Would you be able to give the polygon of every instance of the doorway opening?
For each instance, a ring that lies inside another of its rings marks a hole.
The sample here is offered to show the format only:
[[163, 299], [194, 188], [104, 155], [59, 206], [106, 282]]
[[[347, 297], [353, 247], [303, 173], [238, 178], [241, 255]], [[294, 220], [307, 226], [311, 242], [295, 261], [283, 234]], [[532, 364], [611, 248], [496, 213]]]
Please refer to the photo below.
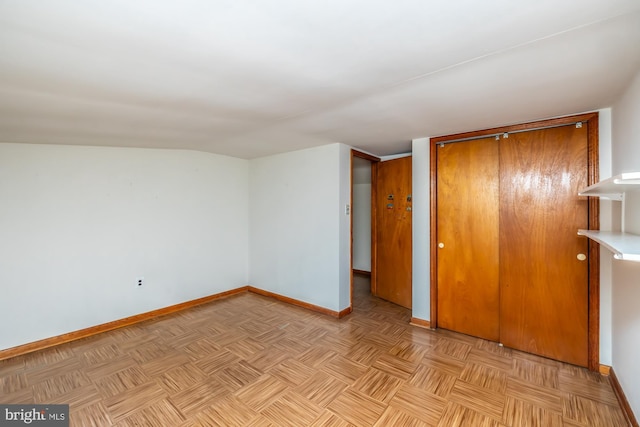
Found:
[[374, 261], [377, 247], [375, 237], [375, 206], [373, 202], [376, 190], [375, 168], [380, 159], [376, 157], [353, 149], [351, 155], [351, 276], [350, 305], [352, 309], [358, 296], [365, 296], [372, 293], [371, 285], [375, 283], [375, 265]]

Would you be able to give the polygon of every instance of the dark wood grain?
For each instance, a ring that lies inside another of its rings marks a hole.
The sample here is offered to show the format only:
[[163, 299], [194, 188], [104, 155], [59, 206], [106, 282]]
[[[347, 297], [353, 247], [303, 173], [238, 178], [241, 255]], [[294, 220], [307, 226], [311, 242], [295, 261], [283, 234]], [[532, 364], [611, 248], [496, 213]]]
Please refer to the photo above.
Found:
[[376, 293], [377, 279], [377, 260], [378, 256], [377, 227], [377, 220], [376, 220], [378, 213], [377, 209], [378, 187], [378, 166], [381, 162], [373, 162], [371, 168], [372, 175], [371, 176], [372, 181], [371, 186], [371, 243], [371, 279], [370, 284], [371, 288], [371, 292], [374, 296]]
[[419, 327], [428, 329], [432, 329], [429, 321], [423, 319], [412, 317], [410, 321], [411, 325]]
[[0, 361], [20, 355], [26, 354], [73, 341], [89, 337], [98, 334], [142, 322], [162, 316], [168, 315], [216, 300], [247, 291], [250, 288], [246, 286], [178, 304], [147, 312], [79, 330], [51, 337], [0, 351]]
[[579, 367], [504, 348], [495, 343], [444, 330], [430, 330], [409, 325], [412, 311], [370, 295], [368, 277], [357, 275], [354, 284], [354, 314], [341, 320], [247, 292], [85, 339], [0, 362], [0, 393], [3, 403], [59, 403], [70, 404], [70, 426], [347, 426], [351, 425], [370, 426], [590, 426], [629, 427], [608, 378]]
[[437, 197], [438, 201], [437, 220], [437, 237], [439, 246], [437, 250], [438, 323], [439, 327], [495, 341], [500, 339], [499, 304], [499, 192], [500, 177], [498, 143], [493, 137], [460, 143], [448, 144], [437, 149], [438, 163]]
[[246, 292], [250, 292], [276, 299], [283, 302], [337, 318], [342, 318], [352, 312], [352, 307], [347, 307], [339, 312], [291, 298], [257, 288], [250, 286], [245, 286], [239, 288], [151, 311], [83, 329], [6, 349], [0, 351], [0, 361], [78, 340], [99, 334], [172, 314], [220, 299]]
[[588, 261], [577, 260], [577, 254], [588, 254], [587, 240], [577, 236], [576, 230], [588, 226], [587, 201], [576, 196], [579, 190], [587, 185], [587, 129], [565, 126], [513, 134], [500, 142], [500, 340], [506, 346], [582, 366], [588, 366]]
[[430, 141], [433, 144], [450, 141], [473, 138], [477, 138], [487, 136], [506, 133], [512, 133], [541, 128], [546, 128], [571, 124], [578, 122], [590, 122], [598, 117], [598, 112], [592, 112], [583, 114], [567, 116], [519, 124], [510, 125], [475, 131], [461, 133], [443, 136], [432, 137]]
[[[407, 199], [412, 191], [412, 157], [404, 157], [397, 159], [377, 163], [377, 184], [376, 217], [377, 236], [376, 279], [375, 295], [410, 309], [412, 302], [412, 210], [412, 201]], [[388, 199], [393, 194], [393, 200]]]
[[437, 199], [437, 149], [438, 145], [430, 141], [430, 232], [430, 298], [430, 326], [435, 329], [438, 327], [437, 316], [438, 315], [437, 308], [438, 293], [437, 292], [437, 279], [438, 275], [437, 266], [437, 210], [438, 206]]
[[[437, 279], [437, 243], [436, 234], [437, 218], [436, 214], [438, 203], [436, 195], [437, 179], [437, 147], [441, 143], [463, 139], [478, 138], [490, 135], [518, 132], [535, 129], [573, 124], [580, 121], [588, 130], [588, 166], [589, 186], [599, 180], [598, 167], [599, 163], [598, 154], [598, 112], [588, 113], [495, 128], [430, 138], [430, 194], [431, 230], [430, 234], [431, 274], [431, 307], [430, 318], [432, 327], [437, 329], [437, 304], [438, 296], [436, 283]], [[588, 313], [589, 319], [588, 342], [588, 365], [590, 370], [599, 371], [599, 310], [600, 302], [599, 267], [600, 263], [599, 252], [599, 245], [589, 242], [588, 246], [589, 274], [589, 290]], [[589, 198], [589, 229], [599, 229], [599, 198]]]
[[340, 318], [352, 312], [351, 306], [340, 311], [340, 312], [332, 310], [302, 301], [265, 290], [253, 287], [248, 285], [247, 290], [250, 292], [276, 299], [277, 300], [313, 311], [335, 317]]
[[[600, 335], [600, 245], [590, 239], [588, 240], [589, 249], [589, 369], [595, 371], [599, 369]], [[599, 180], [599, 118], [597, 114], [590, 118], [586, 125], [588, 133], [588, 185], [596, 184]], [[600, 229], [600, 197], [590, 197], [588, 202], [589, 216], [589, 229], [597, 230]]]

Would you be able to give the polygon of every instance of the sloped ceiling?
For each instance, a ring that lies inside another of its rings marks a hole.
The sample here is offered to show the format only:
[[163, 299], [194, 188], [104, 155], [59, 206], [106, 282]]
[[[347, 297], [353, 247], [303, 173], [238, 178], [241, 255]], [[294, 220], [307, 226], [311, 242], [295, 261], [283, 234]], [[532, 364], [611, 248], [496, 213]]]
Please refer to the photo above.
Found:
[[192, 149], [245, 158], [256, 157], [335, 142], [343, 142], [380, 156], [409, 151], [412, 138], [461, 132], [593, 110], [611, 105], [640, 68], [640, 0], [521, 0], [451, 1], [407, 0], [283, 0], [261, 1], [225, 0], [109, 0], [0, 0], [0, 142], [43, 143]]

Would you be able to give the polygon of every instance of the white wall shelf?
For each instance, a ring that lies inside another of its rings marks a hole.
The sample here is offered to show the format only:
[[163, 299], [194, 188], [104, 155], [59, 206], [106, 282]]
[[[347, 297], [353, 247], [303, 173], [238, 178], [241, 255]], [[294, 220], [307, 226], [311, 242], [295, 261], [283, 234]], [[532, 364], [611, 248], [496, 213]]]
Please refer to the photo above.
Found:
[[637, 193], [640, 189], [640, 172], [633, 172], [629, 173], [625, 173], [609, 178], [587, 187], [578, 193], [581, 196], [587, 196], [598, 197], [622, 202], [621, 213], [621, 227], [622, 231], [618, 232], [608, 231], [586, 230], [578, 230], [578, 234], [585, 236], [597, 242], [609, 250], [613, 252], [615, 259], [640, 262], [640, 236], [625, 232], [625, 221], [626, 207], [625, 200], [629, 193]]
[[614, 259], [627, 260], [640, 262], [640, 236], [628, 233], [591, 230], [579, 230], [577, 234], [585, 236], [599, 243], [614, 253]]
[[640, 172], [634, 172], [630, 173], [625, 173], [609, 178], [587, 187], [578, 193], [581, 196], [592, 196], [622, 201], [624, 193], [628, 191], [640, 190]]

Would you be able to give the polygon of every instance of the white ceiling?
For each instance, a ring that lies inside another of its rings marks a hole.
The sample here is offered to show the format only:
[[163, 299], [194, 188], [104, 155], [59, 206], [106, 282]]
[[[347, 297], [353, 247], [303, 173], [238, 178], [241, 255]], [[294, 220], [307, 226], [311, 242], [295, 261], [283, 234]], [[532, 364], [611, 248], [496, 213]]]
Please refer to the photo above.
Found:
[[454, 133], [593, 110], [611, 105], [640, 68], [640, 0], [397, 0], [393, 1], [371, 0], [192, 0], [184, 1], [152, 0], [0, 0], [0, 142], [18, 142], [192, 149], [248, 158], [335, 142], [347, 143], [380, 156], [409, 151], [412, 138]]

